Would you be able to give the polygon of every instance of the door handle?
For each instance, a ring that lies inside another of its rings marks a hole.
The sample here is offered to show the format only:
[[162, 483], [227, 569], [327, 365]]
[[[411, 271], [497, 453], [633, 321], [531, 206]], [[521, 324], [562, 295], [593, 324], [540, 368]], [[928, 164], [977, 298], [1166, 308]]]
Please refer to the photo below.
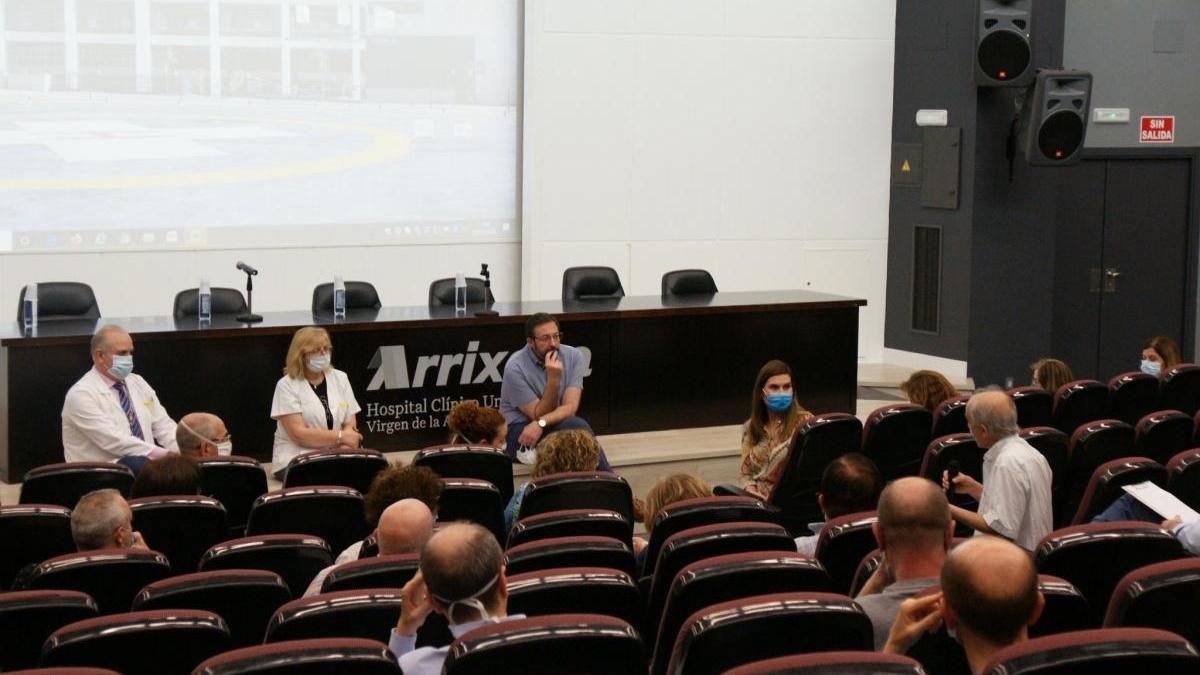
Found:
[[1115, 268], [1106, 268], [1104, 271], [1104, 293], [1115, 293], [1117, 289], [1117, 281], [1123, 274]]

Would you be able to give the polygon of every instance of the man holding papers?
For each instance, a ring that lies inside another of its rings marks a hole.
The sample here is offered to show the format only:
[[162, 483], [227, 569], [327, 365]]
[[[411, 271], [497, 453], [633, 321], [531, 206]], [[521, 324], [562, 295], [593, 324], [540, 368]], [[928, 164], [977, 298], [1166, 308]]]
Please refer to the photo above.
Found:
[[1107, 522], [1121, 520], [1136, 520], [1150, 522], [1161, 522], [1161, 527], [1171, 532], [1191, 555], [1200, 555], [1200, 528], [1197, 524], [1200, 519], [1200, 515], [1177, 497], [1151, 482], [1148, 481], [1122, 487], [1127, 493], [1115, 501], [1103, 512], [1094, 518], [1092, 522]]

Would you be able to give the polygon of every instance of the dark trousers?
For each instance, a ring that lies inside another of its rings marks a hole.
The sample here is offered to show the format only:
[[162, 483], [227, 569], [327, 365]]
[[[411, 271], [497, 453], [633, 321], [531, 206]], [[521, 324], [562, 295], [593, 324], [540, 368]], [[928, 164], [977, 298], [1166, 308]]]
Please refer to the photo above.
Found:
[[[594, 432], [586, 420], [577, 416], [573, 416], [564, 419], [553, 425], [548, 425], [542, 434], [543, 439], [553, 433], [566, 430], [580, 430], [585, 431], [589, 434], [595, 436]], [[506, 440], [506, 451], [514, 463], [518, 462], [517, 453], [520, 448], [518, 439], [527, 424], [509, 424], [508, 434]], [[612, 472], [612, 468], [602, 447], [600, 449], [597, 470], [601, 471]]]

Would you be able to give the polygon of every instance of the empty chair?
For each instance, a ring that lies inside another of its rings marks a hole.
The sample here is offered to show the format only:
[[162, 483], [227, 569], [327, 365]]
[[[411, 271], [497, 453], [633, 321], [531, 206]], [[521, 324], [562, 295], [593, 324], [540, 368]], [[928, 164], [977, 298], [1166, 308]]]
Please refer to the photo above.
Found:
[[563, 302], [582, 300], [605, 299], [615, 299], [624, 297], [624, 290], [617, 272], [612, 267], [594, 266], [569, 267], [563, 272], [562, 291], [562, 298]]
[[1133, 570], [1118, 582], [1108, 603], [1104, 623], [1104, 627], [1135, 627], [1156, 628], [1177, 633], [1196, 645], [1200, 639], [1200, 623], [1196, 619], [1196, 608], [1200, 606], [1200, 558], [1188, 557], [1183, 559], [1153, 564]]
[[958, 433], [968, 433], [968, 427], [965, 415], [966, 402], [970, 399], [969, 395], [959, 395], [945, 400], [932, 410], [933, 421], [931, 438], [936, 439], [946, 435]]
[[492, 675], [498, 672], [527, 673], [545, 673], [554, 672], [596, 675], [611, 673], [636, 673], [645, 671], [644, 646], [636, 630], [626, 622], [613, 617], [589, 614], [563, 614], [505, 621], [470, 631], [452, 644], [446, 658], [443, 673], [447, 675]]
[[493, 483], [498, 489], [504, 504], [507, 504], [514, 491], [513, 480], [513, 467], [511, 458], [502, 450], [490, 447], [455, 445], [445, 445], [425, 448], [417, 452], [412, 461], [413, 466], [426, 466], [443, 478], [473, 478]]
[[502, 543], [507, 539], [504, 523], [504, 513], [505, 503], [498, 488], [488, 481], [469, 478], [453, 478], [443, 480], [443, 490], [438, 503], [438, 520], [443, 523], [461, 520], [471, 521], [487, 529]]
[[1170, 460], [1167, 465], [1168, 475], [1167, 489], [1182, 501], [1195, 510], [1200, 510], [1200, 447], [1179, 453]]
[[[212, 287], [211, 292], [210, 313], [214, 316], [225, 315], [236, 316], [247, 312], [247, 305], [245, 299], [240, 290], [234, 288]], [[198, 318], [199, 288], [191, 288], [180, 291], [175, 295], [173, 306], [173, 316], [176, 320], [188, 318]]]
[[386, 642], [400, 615], [401, 600], [400, 589], [361, 589], [322, 594], [293, 600], [279, 607], [268, 623], [265, 642], [336, 637], [363, 638]]
[[1167, 409], [1178, 410], [1188, 415], [1195, 415], [1200, 409], [1200, 368], [1194, 364], [1187, 363], [1177, 365], [1166, 370], [1161, 376], [1161, 381], [1158, 405], [1159, 409]]
[[1038, 589], [1043, 595], [1045, 602], [1041, 616], [1036, 623], [1028, 627], [1028, 634], [1031, 638], [1085, 629], [1089, 627], [1091, 619], [1087, 600], [1079, 590], [1071, 583], [1058, 577], [1042, 574], [1038, 581]]
[[186, 573], [196, 570], [200, 558], [210, 547], [228, 538], [228, 523], [225, 510], [221, 503], [211, 497], [182, 495], [149, 497], [130, 500], [134, 529], [141, 533], [148, 546], [166, 555], [174, 573]]
[[777, 523], [778, 517], [757, 498], [738, 496], [717, 496], [684, 500], [667, 505], [655, 517], [644, 556], [642, 575], [649, 576], [653, 574], [663, 544], [671, 537], [680, 532], [698, 527], [723, 523], [742, 522]]
[[271, 571], [279, 575], [286, 583], [293, 597], [300, 597], [316, 574], [333, 563], [333, 557], [326, 542], [319, 537], [297, 534], [284, 534], [248, 537], [224, 542], [209, 549], [200, 560], [199, 569], [203, 571], [239, 569], [254, 569]]
[[1135, 448], [1138, 455], [1148, 457], [1164, 465], [1177, 454], [1191, 447], [1194, 423], [1191, 417], [1175, 410], [1163, 410], [1148, 414], [1138, 421], [1135, 428]]
[[1139, 371], [1131, 371], [1113, 377], [1108, 381], [1109, 399], [1107, 416], [1123, 421], [1135, 427], [1139, 420], [1157, 409], [1159, 386], [1158, 378]]
[[246, 531], [248, 536], [268, 534], [308, 534], [320, 537], [335, 551], [340, 552], [352, 543], [365, 537], [370, 530], [363, 513], [363, 498], [357, 490], [338, 486], [309, 486], [272, 491], [258, 497], [252, 506]]
[[509, 575], [568, 567], [597, 567], [613, 569], [632, 575], [636, 572], [632, 549], [621, 541], [605, 537], [579, 536], [538, 540], [513, 547], [505, 551], [505, 563]]
[[[455, 307], [456, 278], [452, 277], [435, 280], [430, 284], [428, 294], [428, 307], [438, 307], [442, 306]], [[482, 278], [474, 277], [466, 277], [466, 301], [468, 305], [492, 305], [495, 300], [490, 288], [486, 287]]]
[[1043, 540], [1034, 555], [1039, 573], [1056, 576], [1071, 582], [1088, 599], [1090, 626], [1099, 626], [1104, 616], [1106, 605], [1118, 581], [1127, 573], [1142, 566], [1179, 558], [1184, 555], [1181, 545], [1173, 536], [1156, 525], [1140, 522], [1123, 521], [1080, 525], [1054, 531]]
[[1039, 426], [1020, 430], [1020, 437], [1041, 453], [1046, 459], [1052, 471], [1052, 495], [1056, 508], [1062, 498], [1062, 487], [1066, 482], [1069, 463], [1069, 449], [1070, 437], [1057, 429], [1049, 426]]
[[[941, 437], [932, 441], [926, 449], [920, 473], [924, 477], [937, 483], [941, 483], [943, 472], [948, 470], [952, 462], [956, 464], [960, 473], [970, 476], [978, 481], [982, 481], [982, 470], [984, 450], [980, 449], [971, 433], [960, 433]], [[958, 493], [949, 496], [953, 504], [974, 509], [977, 505], [974, 499]]]
[[123, 496], [128, 497], [134, 480], [133, 472], [123, 465], [103, 462], [66, 462], [33, 468], [25, 474], [21, 488], [20, 504], [54, 504], [73, 509], [80, 497], [94, 490], [110, 488], [119, 490]]
[[875, 511], [845, 515], [828, 521], [819, 534], [815, 552], [815, 556], [822, 564], [830, 576], [836, 592], [847, 592], [852, 584], [854, 574], [861, 560], [876, 547], [877, 543], [871, 526], [878, 520]]
[[932, 419], [930, 411], [921, 406], [908, 403], [888, 405], [878, 408], [869, 415], [864, 426], [862, 452], [876, 463], [886, 482], [899, 477], [918, 475], [925, 449], [929, 442]]
[[320, 589], [321, 593], [374, 588], [401, 588], [417, 573], [419, 562], [419, 555], [415, 553], [378, 556], [342, 563], [333, 568], [325, 578]]
[[[363, 281], [344, 281], [346, 310], [362, 309], [378, 310], [382, 305], [376, 289], [371, 283]], [[333, 283], [323, 283], [314, 287], [312, 298], [312, 311], [314, 315], [321, 313], [331, 314], [333, 310]]]
[[171, 575], [171, 569], [166, 557], [160, 553], [141, 549], [103, 549], [57, 556], [40, 563], [29, 578], [30, 589], [51, 589], [74, 590], [86, 593], [94, 599], [101, 615], [128, 611], [133, 598], [143, 586]]
[[982, 672], [992, 675], [1075, 675], [1082, 673], [1109, 675], [1138, 672], [1159, 675], [1178, 675], [1191, 674], [1200, 670], [1200, 656], [1192, 645], [1180, 636], [1165, 631], [1150, 629], [1107, 628], [1068, 633], [1037, 638], [1002, 649], [994, 654]]
[[613, 511], [600, 509], [571, 509], [540, 514], [518, 520], [509, 535], [507, 544], [509, 548], [525, 543], [542, 539], [570, 536], [601, 536], [613, 538], [632, 545], [632, 536], [633, 524], [620, 514]]
[[701, 269], [684, 269], [664, 273], [661, 280], [661, 296], [697, 295], [709, 295], [717, 293], [718, 289], [712, 276], [708, 271]]
[[863, 426], [855, 416], [844, 413], [828, 413], [810, 418], [797, 429], [783, 468], [768, 499], [768, 503], [779, 511], [779, 520], [789, 531], [796, 535], [808, 532], [808, 524], [824, 519], [816, 498], [823, 472], [829, 463], [844, 454], [858, 450], [862, 441]]
[[400, 675], [401, 671], [393, 656], [384, 643], [375, 640], [333, 638], [327, 639], [289, 641], [243, 648], [227, 652], [205, 660], [192, 672], [196, 675]]
[[625, 479], [615, 474], [607, 472], [569, 472], [543, 476], [530, 481], [520, 508], [520, 514], [522, 518], [548, 512], [581, 508], [605, 509], [615, 511], [633, 523], [632, 491]]
[[810, 654], [791, 655], [749, 663], [727, 671], [726, 675], [823, 675], [836, 672], [840, 675], [926, 675], [918, 662], [908, 657], [890, 654], [858, 652], [819, 652]]
[[284, 480], [284, 488], [324, 485], [331, 485], [349, 487], [365, 495], [376, 474], [388, 467], [388, 462], [382, 453], [374, 450], [358, 449], [354, 450], [325, 449], [308, 452], [294, 457], [287, 464]]
[[91, 597], [82, 592], [59, 590], [39, 590], [4, 593], [0, 594], [0, 671], [6, 672], [22, 668], [32, 668], [37, 665], [43, 643], [56, 630], [65, 625], [97, 616], [99, 610]]
[[[39, 282], [37, 286], [37, 312], [39, 321], [74, 320], [95, 320], [101, 316], [93, 289], [88, 284], [76, 282]], [[17, 312], [17, 324], [23, 321], [23, 307], [28, 286], [23, 286], [19, 293]]]
[[1030, 427], [1047, 426], [1052, 424], [1052, 413], [1054, 405], [1054, 394], [1036, 386], [1022, 386], [1009, 389], [1008, 393], [1016, 406], [1018, 415], [1018, 425], [1023, 428]]
[[206, 611], [173, 609], [168, 611], [149, 611], [124, 613], [90, 619], [67, 625], [53, 633], [45, 644], [41, 664], [45, 666], [97, 666], [114, 669], [126, 675], [186, 675], [207, 658], [230, 648], [230, 633], [221, 617]]
[[1095, 469], [1077, 510], [1072, 520], [1072, 524], [1079, 524], [1088, 522], [1124, 494], [1123, 486], [1149, 481], [1165, 488], [1167, 477], [1167, 470], [1162, 465], [1147, 457], [1128, 457], [1104, 463]]
[[70, 509], [57, 505], [23, 504], [0, 506], [0, 589], [9, 588], [20, 571], [28, 565], [77, 550], [70, 533]]
[[1078, 508], [1093, 474], [1098, 467], [1106, 462], [1135, 455], [1133, 428], [1117, 420], [1100, 420], [1083, 425], [1072, 435], [1068, 451], [1069, 463], [1061, 500], [1056, 503], [1056, 508], [1062, 507], [1055, 517], [1055, 524], [1068, 523]]
[[696, 612], [685, 621], [676, 639], [667, 672], [694, 675], [717, 675], [739, 665], [774, 657], [810, 652], [841, 650], [873, 650], [872, 624], [864, 612], [849, 597], [828, 593], [777, 593], [730, 601], [711, 606]]
[[1072, 434], [1080, 426], [1104, 418], [1107, 408], [1108, 388], [1096, 380], [1077, 380], [1061, 386], [1055, 394], [1052, 415], [1052, 425], [1067, 434]]
[[244, 532], [251, 508], [257, 498], [267, 492], [268, 485], [266, 473], [259, 462], [251, 457], [235, 456], [204, 457], [198, 460], [201, 468], [201, 493], [216, 499], [225, 507], [232, 536], [241, 536]]
[[230, 632], [232, 646], [237, 647], [261, 643], [268, 621], [276, 609], [290, 600], [292, 596], [286, 584], [278, 574], [263, 570], [231, 569], [181, 575], [154, 582], [141, 589], [133, 601], [132, 611], [187, 609], [210, 611], [223, 618]]
[[815, 559], [798, 553], [758, 551], [709, 557], [689, 564], [676, 575], [671, 585], [663, 612], [656, 629], [648, 627], [647, 635], [656, 636], [650, 671], [653, 675], [665, 674], [675, 641], [685, 620], [696, 612], [713, 605], [740, 598], [786, 592], [828, 592], [832, 587], [828, 574]]
[[583, 613], [611, 616], [633, 624], [639, 622], [640, 598], [637, 584], [629, 574], [617, 570], [601, 568], [573, 567], [537, 571], [509, 576], [507, 580], [508, 602], [508, 613], [535, 616], [558, 614]]

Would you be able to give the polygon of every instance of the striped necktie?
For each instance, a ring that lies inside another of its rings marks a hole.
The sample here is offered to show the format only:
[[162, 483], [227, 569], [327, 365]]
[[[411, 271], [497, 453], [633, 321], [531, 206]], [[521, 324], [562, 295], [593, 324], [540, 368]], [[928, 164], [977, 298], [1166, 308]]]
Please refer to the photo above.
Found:
[[127, 388], [124, 382], [117, 382], [112, 386], [116, 389], [121, 407], [125, 414], [129, 422], [131, 431], [134, 436], [142, 440], [146, 440], [130, 399]]

